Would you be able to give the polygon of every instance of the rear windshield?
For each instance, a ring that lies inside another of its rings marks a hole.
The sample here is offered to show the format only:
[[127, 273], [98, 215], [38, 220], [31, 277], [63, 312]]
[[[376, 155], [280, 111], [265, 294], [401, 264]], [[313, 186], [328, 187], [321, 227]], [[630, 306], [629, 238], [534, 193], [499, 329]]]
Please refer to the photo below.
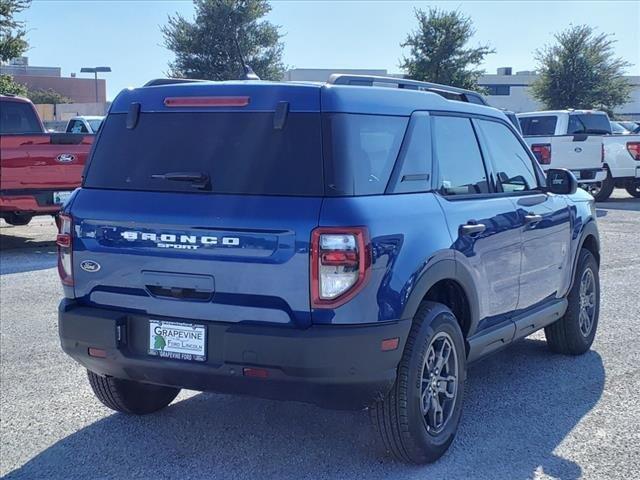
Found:
[[608, 117], [602, 114], [571, 114], [569, 117], [568, 134], [607, 134], [611, 133], [611, 126]]
[[37, 119], [33, 109], [30, 104], [22, 102], [10, 101], [2, 101], [0, 109], [0, 134], [12, 134], [43, 133], [41, 126]]
[[86, 174], [84, 186], [91, 188], [182, 192], [203, 192], [197, 189], [197, 182], [179, 181], [159, 177], [177, 173], [204, 174], [211, 180], [209, 191], [213, 193], [237, 194], [312, 196], [323, 195], [321, 124], [320, 113], [290, 113], [282, 129], [274, 129], [274, 114], [261, 112], [241, 113], [218, 112], [214, 113], [173, 113], [141, 113], [136, 128], [126, 129], [126, 114], [111, 114], [106, 119]]
[[[347, 196], [384, 194], [400, 149], [408, 122], [408, 117], [352, 114], [289, 113], [283, 129], [274, 129], [274, 113], [195, 113], [142, 113], [134, 130], [126, 128], [126, 114], [110, 114], [103, 124], [100, 136], [85, 176], [84, 187], [91, 188], [183, 192], [205, 192], [232, 194], [310, 196]], [[202, 181], [180, 181], [166, 178], [178, 173], [194, 175], [203, 174], [210, 180], [210, 189], [196, 189]]]
[[542, 136], [553, 136], [555, 133], [557, 121], [557, 116], [529, 116], [527, 117], [519, 117], [519, 120], [523, 136], [533, 136], [537, 135]]

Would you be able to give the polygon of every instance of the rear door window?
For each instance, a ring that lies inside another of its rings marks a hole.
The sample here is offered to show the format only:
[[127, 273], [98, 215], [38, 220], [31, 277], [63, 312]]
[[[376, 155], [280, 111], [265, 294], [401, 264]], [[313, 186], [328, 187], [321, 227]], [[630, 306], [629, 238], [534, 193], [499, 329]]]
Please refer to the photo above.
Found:
[[326, 193], [328, 196], [371, 195], [384, 193], [399, 152], [408, 123], [408, 117], [335, 113], [325, 114], [323, 127]]
[[433, 116], [432, 121], [432, 141], [434, 145], [434, 155], [438, 168], [438, 183], [439, 191], [444, 195], [458, 195], [481, 194], [489, 193], [489, 186], [486, 172], [478, 143], [470, 119], [466, 118], [450, 116]]
[[126, 114], [110, 114], [103, 123], [100, 136], [87, 170], [84, 186], [90, 188], [179, 192], [201, 192], [193, 182], [166, 179], [168, 173], [205, 174], [210, 180], [212, 193], [270, 195], [314, 196], [323, 195], [321, 124], [320, 113], [289, 113], [283, 129], [274, 129], [274, 114], [270, 112], [162, 113], [141, 113], [136, 128], [126, 128]]
[[519, 117], [519, 121], [523, 136], [553, 136], [556, 130], [557, 120], [557, 116], [528, 116], [526, 117]]
[[0, 105], [0, 134], [28, 134], [43, 133], [39, 122], [33, 109], [30, 104], [16, 101], [2, 101]]

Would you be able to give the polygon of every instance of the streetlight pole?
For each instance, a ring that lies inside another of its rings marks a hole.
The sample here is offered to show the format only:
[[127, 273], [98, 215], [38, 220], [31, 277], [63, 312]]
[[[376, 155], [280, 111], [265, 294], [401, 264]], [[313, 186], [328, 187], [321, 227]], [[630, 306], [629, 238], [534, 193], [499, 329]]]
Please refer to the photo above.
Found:
[[95, 91], [95, 99], [96, 103], [99, 103], [98, 96], [98, 72], [112, 72], [111, 68], [107, 66], [101, 67], [82, 67], [80, 71], [82, 73], [94, 73]]

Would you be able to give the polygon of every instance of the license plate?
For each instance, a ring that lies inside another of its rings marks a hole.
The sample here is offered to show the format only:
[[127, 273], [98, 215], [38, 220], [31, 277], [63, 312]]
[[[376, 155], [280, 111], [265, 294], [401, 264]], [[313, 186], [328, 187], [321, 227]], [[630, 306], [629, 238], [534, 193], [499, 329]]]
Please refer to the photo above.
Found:
[[572, 173], [574, 174], [575, 178], [579, 180], [580, 178], [581, 180], [581, 171], [573, 171]]
[[54, 192], [53, 195], [53, 203], [62, 205], [63, 204], [68, 200], [72, 193], [71, 191], [60, 191], [58, 192]]
[[172, 359], [202, 362], [206, 360], [206, 327], [202, 325], [172, 322], [155, 320], [149, 320], [149, 348], [148, 353], [151, 355]]

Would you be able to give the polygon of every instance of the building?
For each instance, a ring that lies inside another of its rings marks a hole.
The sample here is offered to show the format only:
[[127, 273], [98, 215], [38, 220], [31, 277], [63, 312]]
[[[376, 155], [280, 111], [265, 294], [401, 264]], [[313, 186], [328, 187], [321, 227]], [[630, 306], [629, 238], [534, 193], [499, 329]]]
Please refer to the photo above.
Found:
[[[478, 84], [488, 90], [487, 101], [493, 106], [519, 112], [539, 110], [543, 108], [541, 104], [531, 96], [530, 89], [531, 84], [537, 79], [536, 71], [519, 71], [513, 74], [511, 67], [498, 68], [496, 74], [485, 74], [479, 80]], [[622, 118], [640, 119], [640, 76], [627, 76], [626, 78], [632, 87], [630, 102], [616, 109], [616, 115]]]
[[[33, 66], [29, 65], [27, 56], [11, 60], [8, 65], [0, 65], [0, 74], [11, 75], [15, 82], [26, 85], [29, 90], [46, 90], [51, 89], [72, 100], [73, 103], [99, 103], [104, 104], [106, 100], [106, 82], [103, 78], [96, 81], [92, 78], [77, 78], [73, 72], [69, 78], [62, 76], [60, 67], [53, 67]], [[96, 88], [97, 90], [97, 101], [96, 98]]]
[[[511, 67], [498, 68], [496, 74], [486, 74], [480, 77], [478, 84], [488, 90], [487, 100], [489, 104], [495, 107], [520, 112], [533, 111], [543, 109], [542, 105], [531, 96], [530, 86], [537, 79], [536, 71], [520, 71], [513, 74]], [[293, 69], [286, 72], [284, 79], [288, 81], [316, 81], [323, 82], [327, 80], [332, 73], [341, 73], [398, 77], [402, 74], [391, 74], [382, 69]], [[615, 113], [621, 118], [640, 119], [640, 76], [628, 76], [627, 78], [632, 87], [631, 98], [630, 102], [618, 108]]]

